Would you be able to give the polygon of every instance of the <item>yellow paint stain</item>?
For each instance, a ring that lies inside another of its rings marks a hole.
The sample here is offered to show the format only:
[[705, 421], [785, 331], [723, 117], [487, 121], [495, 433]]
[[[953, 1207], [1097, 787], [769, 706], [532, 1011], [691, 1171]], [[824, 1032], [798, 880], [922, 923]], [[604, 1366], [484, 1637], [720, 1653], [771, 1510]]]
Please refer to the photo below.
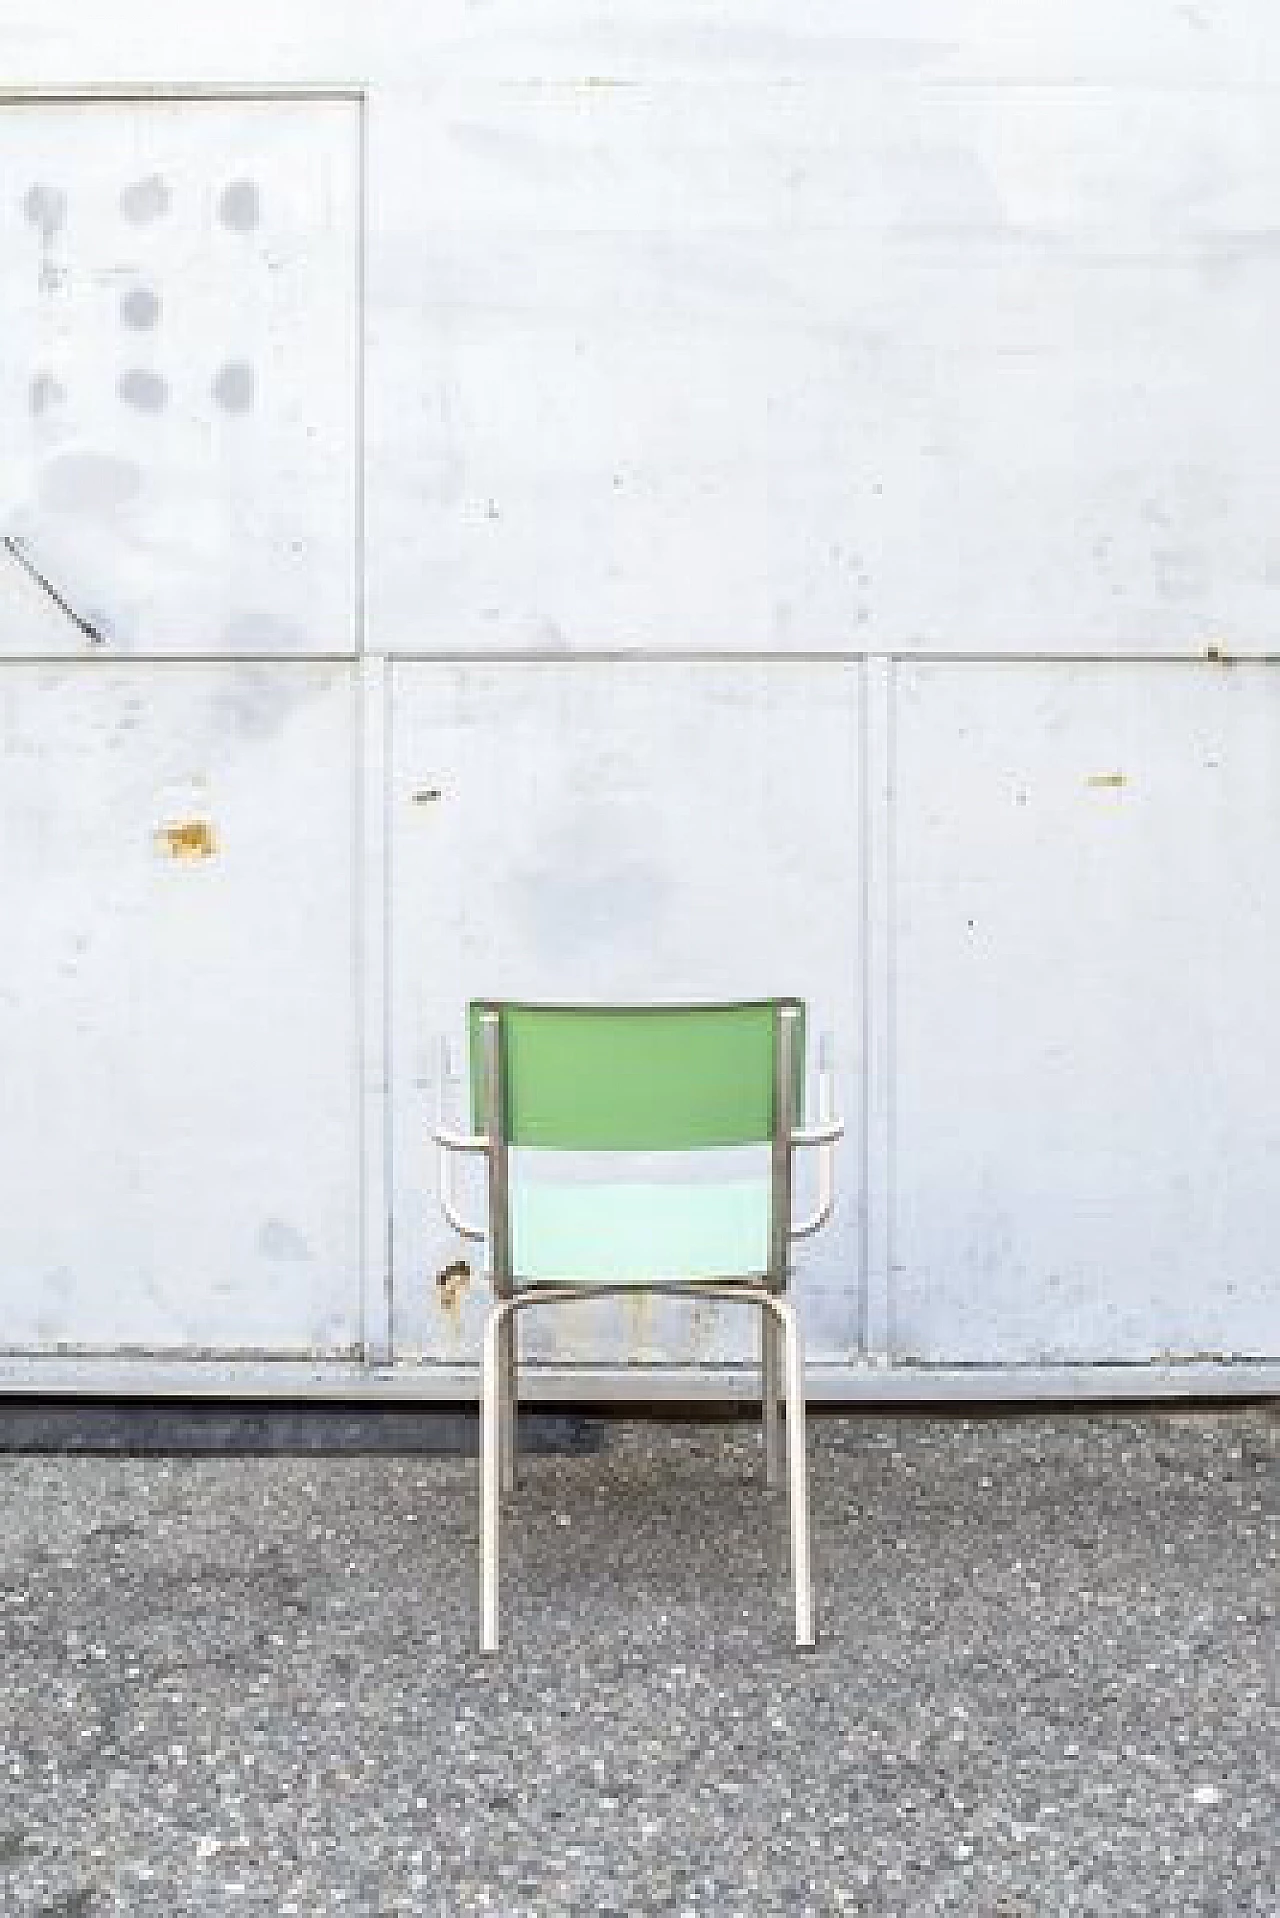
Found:
[[471, 1278], [470, 1266], [466, 1260], [458, 1259], [444, 1266], [436, 1275], [435, 1284], [440, 1309], [454, 1333], [460, 1333], [463, 1301]]
[[218, 851], [218, 841], [211, 822], [203, 819], [191, 819], [165, 825], [158, 830], [155, 836], [157, 848], [170, 858], [181, 861], [198, 861], [215, 857]]
[[1122, 789], [1128, 784], [1127, 775], [1122, 772], [1109, 772], [1089, 775], [1086, 782], [1089, 787], [1096, 789]]

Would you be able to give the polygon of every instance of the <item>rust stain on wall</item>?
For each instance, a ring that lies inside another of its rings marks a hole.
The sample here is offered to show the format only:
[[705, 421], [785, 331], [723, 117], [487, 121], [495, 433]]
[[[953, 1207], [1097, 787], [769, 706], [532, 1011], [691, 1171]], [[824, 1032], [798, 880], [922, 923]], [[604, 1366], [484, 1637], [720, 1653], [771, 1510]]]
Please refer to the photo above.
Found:
[[461, 1317], [463, 1301], [471, 1278], [470, 1266], [466, 1260], [459, 1259], [448, 1263], [437, 1272], [435, 1282], [438, 1301], [442, 1312], [455, 1334], [461, 1330]]
[[181, 861], [198, 861], [214, 857], [218, 850], [217, 836], [211, 823], [203, 819], [189, 819], [162, 826], [155, 835], [157, 849], [169, 857]]

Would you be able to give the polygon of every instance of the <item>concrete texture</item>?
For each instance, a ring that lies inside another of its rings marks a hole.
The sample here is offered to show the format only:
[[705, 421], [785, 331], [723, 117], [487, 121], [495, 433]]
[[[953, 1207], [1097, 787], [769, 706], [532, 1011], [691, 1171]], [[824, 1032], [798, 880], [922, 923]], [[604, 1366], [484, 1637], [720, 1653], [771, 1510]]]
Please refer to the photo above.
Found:
[[1275, 1914], [1280, 1908], [1280, 1682], [1277, 1667], [1280, 1423], [1273, 1408], [1039, 1416], [990, 1420], [814, 1417], [810, 1433], [821, 1646], [806, 1658], [790, 1649], [784, 1501], [763, 1491], [756, 1435], [748, 1425], [614, 1425], [599, 1456], [531, 1458], [505, 1527], [504, 1653], [483, 1663], [475, 1652], [476, 1470], [463, 1460], [426, 1458], [0, 1459], [0, 1910], [7, 1914], [571, 1914], [950, 1913], [1006, 1918], [1064, 1913]]
[[[837, 1213], [798, 1263], [808, 1354], [837, 1391], [906, 1367], [966, 1397], [977, 1367], [1018, 1396], [1029, 1371], [1142, 1370], [1118, 1388], [1148, 1395], [1191, 1367], [1280, 1366], [1280, 1079], [1276, 431], [1280, 402], [1280, 9], [1274, 0], [716, 0], [390, 0], [298, 7], [295, 0], [4, 0], [0, 10], [0, 899], [0, 1154], [0, 1378], [34, 1391], [253, 1391], [252, 1374], [374, 1392], [473, 1367], [486, 1286], [437, 1206], [430, 1130], [442, 1091], [461, 1115], [465, 1004], [473, 995], [662, 1001], [801, 994], [838, 1077]], [[548, 1314], [529, 1342], [585, 1391], [649, 1392], [648, 1368], [725, 1371], [749, 1346], [744, 1314], [648, 1309]]]

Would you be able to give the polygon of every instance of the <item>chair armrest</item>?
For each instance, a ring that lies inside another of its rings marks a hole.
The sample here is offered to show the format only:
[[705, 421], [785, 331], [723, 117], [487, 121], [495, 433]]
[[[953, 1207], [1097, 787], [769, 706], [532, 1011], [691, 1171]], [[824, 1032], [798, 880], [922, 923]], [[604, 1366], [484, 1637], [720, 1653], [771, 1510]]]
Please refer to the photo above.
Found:
[[431, 1128], [431, 1136], [439, 1146], [453, 1152], [479, 1154], [487, 1154], [489, 1147], [489, 1139], [484, 1135], [459, 1134], [439, 1122]]
[[819, 1170], [819, 1195], [817, 1208], [809, 1217], [789, 1224], [788, 1235], [791, 1240], [809, 1236], [818, 1231], [831, 1216], [834, 1197], [834, 1147], [845, 1131], [844, 1120], [832, 1116], [833, 1088], [831, 1071], [824, 1068], [819, 1076], [819, 1115], [817, 1124], [793, 1129], [790, 1136], [791, 1147], [820, 1147]]
[[438, 1147], [438, 1195], [441, 1209], [448, 1224], [464, 1238], [482, 1242], [487, 1236], [487, 1225], [474, 1225], [459, 1213], [454, 1202], [452, 1172], [454, 1154], [488, 1155], [489, 1141], [482, 1135], [458, 1134], [437, 1121], [430, 1134]]
[[812, 1126], [793, 1129], [790, 1137], [792, 1146], [813, 1146], [833, 1144], [844, 1135], [845, 1125], [843, 1119], [824, 1120]]

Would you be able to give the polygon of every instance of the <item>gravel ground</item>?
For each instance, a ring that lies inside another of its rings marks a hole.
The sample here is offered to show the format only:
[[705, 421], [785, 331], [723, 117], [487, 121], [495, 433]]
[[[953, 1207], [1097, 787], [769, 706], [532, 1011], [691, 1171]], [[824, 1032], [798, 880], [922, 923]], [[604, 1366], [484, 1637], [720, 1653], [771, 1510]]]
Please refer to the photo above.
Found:
[[820, 1649], [807, 1657], [791, 1649], [784, 1497], [764, 1494], [752, 1426], [617, 1424], [596, 1456], [532, 1458], [504, 1529], [504, 1653], [481, 1662], [475, 1644], [476, 1467], [459, 1458], [0, 1458], [0, 1912], [8, 1914], [567, 1914], [962, 1913], [985, 1918], [1067, 1913], [1280, 1914], [1280, 1679], [1277, 1668], [1280, 1420], [1275, 1409], [1009, 1418], [813, 1417], [810, 1428]]

